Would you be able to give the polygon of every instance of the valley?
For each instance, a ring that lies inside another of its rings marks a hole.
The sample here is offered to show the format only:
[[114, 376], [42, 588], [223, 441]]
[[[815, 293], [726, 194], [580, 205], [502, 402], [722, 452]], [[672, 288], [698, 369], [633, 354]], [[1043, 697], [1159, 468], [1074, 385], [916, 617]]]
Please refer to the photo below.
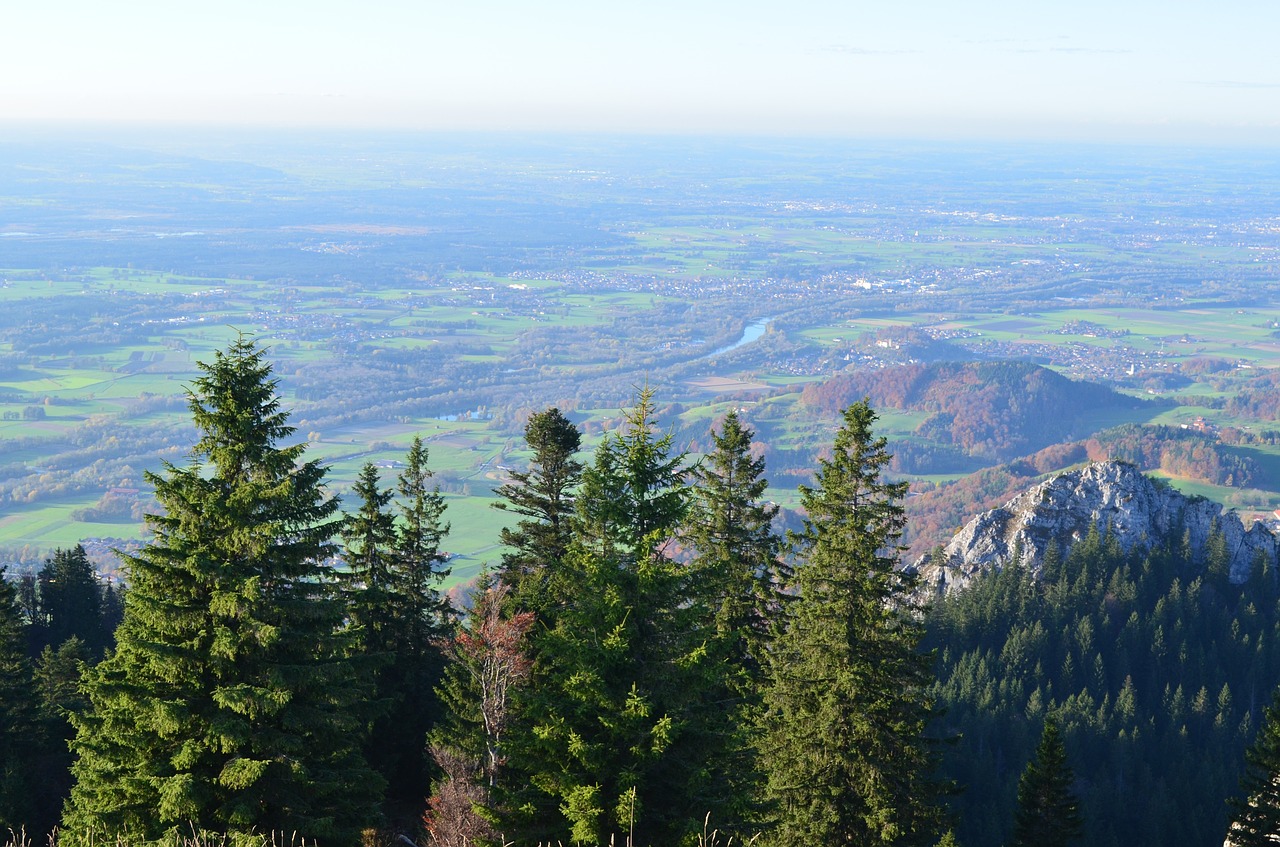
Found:
[[[976, 509], [1039, 475], [1093, 458], [1128, 458], [1182, 488], [1262, 519], [1280, 504], [1280, 461], [1271, 375], [1280, 363], [1280, 209], [1257, 151], [1142, 151], [1134, 149], [887, 147], [857, 144], [551, 139], [525, 143], [489, 138], [323, 140], [221, 147], [194, 141], [89, 147], [0, 146], [0, 546], [5, 560], [30, 567], [55, 548], [94, 538], [100, 566], [111, 567], [107, 548], [137, 541], [151, 496], [143, 474], [182, 460], [193, 436], [182, 394], [201, 362], [242, 332], [267, 345], [299, 438], [329, 465], [333, 491], [343, 494], [365, 460], [393, 468], [416, 433], [425, 438], [436, 480], [448, 498], [455, 580], [468, 580], [499, 555], [492, 490], [523, 460], [521, 429], [528, 413], [556, 404], [593, 439], [614, 425], [641, 385], [654, 387], [661, 420], [694, 455], [709, 448], [709, 425], [732, 407], [756, 430], [775, 501], [790, 509], [836, 425], [839, 404], [814, 398], [870, 392], [895, 458], [894, 474], [913, 483], [911, 553], [943, 543]], [[892, 384], [968, 363], [1024, 362], [1017, 379], [1041, 383], [1058, 374], [1060, 394], [1045, 407], [1018, 380], [985, 392], [961, 376], [908, 403]]]

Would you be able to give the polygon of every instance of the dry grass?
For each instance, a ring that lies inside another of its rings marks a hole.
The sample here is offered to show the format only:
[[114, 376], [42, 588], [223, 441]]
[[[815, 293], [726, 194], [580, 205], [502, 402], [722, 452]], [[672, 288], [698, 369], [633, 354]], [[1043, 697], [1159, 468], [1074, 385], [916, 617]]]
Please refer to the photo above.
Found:
[[[316, 847], [316, 843], [294, 833], [288, 836], [284, 833], [256, 834], [250, 835], [195, 832], [189, 835], [175, 834], [158, 842], [149, 843], [147, 847]], [[23, 829], [16, 832], [10, 829], [7, 840], [1, 847], [38, 847], [39, 841], [33, 841]], [[132, 843], [120, 836], [113, 841], [90, 838], [87, 843], [91, 847], [132, 847]], [[44, 838], [45, 847], [58, 847], [58, 832], [55, 830]]]
[[[287, 837], [284, 833], [276, 833], [246, 836], [211, 833], [193, 833], [187, 836], [174, 835], [156, 844], [149, 844], [148, 847], [316, 847], [316, 843], [301, 837], [295, 833]], [[698, 847], [751, 847], [760, 839], [758, 834], [747, 841], [737, 841], [731, 836], [725, 836], [710, 827], [709, 815], [698, 838]], [[0, 847], [58, 847], [57, 832], [49, 833], [42, 846], [39, 840], [32, 840], [24, 829], [16, 832], [11, 830], [6, 841]], [[379, 833], [380, 838], [367, 831], [363, 847], [420, 847], [403, 835], [389, 836], [385, 833]], [[90, 840], [90, 847], [132, 847], [131, 843], [121, 837], [113, 842]], [[606, 847], [634, 847], [632, 839], [628, 836], [622, 845], [615, 844], [612, 838]], [[538, 844], [537, 847], [566, 847], [562, 842]], [[502, 839], [502, 847], [516, 847], [515, 843]]]

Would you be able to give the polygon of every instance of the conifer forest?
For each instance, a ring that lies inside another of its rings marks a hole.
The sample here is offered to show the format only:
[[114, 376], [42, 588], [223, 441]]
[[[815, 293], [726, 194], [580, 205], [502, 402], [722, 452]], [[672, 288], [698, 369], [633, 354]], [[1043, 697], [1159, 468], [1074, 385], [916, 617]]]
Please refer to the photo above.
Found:
[[194, 838], [241, 845], [280, 833], [322, 845], [636, 845], [1193, 845], [1273, 843], [1280, 816], [1280, 700], [1280, 580], [1261, 558], [1245, 583], [1232, 582], [1222, 532], [1196, 552], [1179, 532], [1126, 548], [1103, 526], [1064, 550], [1051, 546], [1038, 572], [1012, 566], [980, 576], [967, 589], [933, 597], [901, 556], [907, 487], [883, 475], [892, 459], [868, 399], [845, 404], [833, 442], [798, 493], [803, 523], [784, 533], [765, 493], [768, 467], [753, 430], [731, 411], [713, 422], [703, 454], [685, 453], [658, 415], [652, 388], [639, 386], [620, 426], [584, 447], [584, 433], [556, 406], [529, 414], [524, 432], [530, 458], [497, 489], [502, 558], [460, 598], [443, 592], [450, 518], [420, 439], [389, 475], [368, 463], [342, 503], [326, 487], [326, 465], [294, 430], [279, 396], [268, 349], [244, 335], [206, 361], [187, 394], [197, 438], [187, 455], [148, 475], [160, 509], [147, 515], [148, 541], [127, 556], [124, 584], [101, 584], [82, 548], [56, 551], [37, 572], [0, 580], [0, 829], [68, 845], [169, 843]]

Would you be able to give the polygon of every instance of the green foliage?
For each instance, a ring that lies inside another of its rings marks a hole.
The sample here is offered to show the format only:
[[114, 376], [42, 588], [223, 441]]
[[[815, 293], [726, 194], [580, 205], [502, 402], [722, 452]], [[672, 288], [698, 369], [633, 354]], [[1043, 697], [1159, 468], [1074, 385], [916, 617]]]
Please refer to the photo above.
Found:
[[[1054, 713], [1070, 751], [1082, 807], [1088, 810], [1082, 842], [1094, 845], [1202, 845], [1220, 843], [1227, 824], [1223, 801], [1235, 791], [1243, 749], [1262, 719], [1260, 697], [1280, 681], [1280, 590], [1273, 567], [1260, 561], [1250, 582], [1238, 587], [1208, 572], [1209, 560], [1192, 560], [1180, 531], [1125, 552], [1109, 532], [1093, 530], [1062, 555], [1056, 548], [1045, 560], [1039, 579], [1018, 566], [982, 577], [967, 590], [939, 600], [929, 617], [927, 643], [940, 651], [936, 697], [946, 711], [938, 731], [960, 738], [944, 757], [944, 774], [969, 788], [952, 802], [959, 838], [972, 847], [1008, 843], [1018, 775], [1010, 764], [1030, 760], [1045, 716]], [[1221, 543], [1216, 536], [1207, 547], [1211, 554]]]
[[1014, 821], [1013, 847], [1066, 847], [1083, 833], [1083, 823], [1078, 800], [1072, 790], [1073, 775], [1066, 759], [1066, 753], [1057, 722], [1053, 717], [1048, 717], [1035, 756], [1023, 772], [1018, 785], [1018, 803]]
[[0, 566], [0, 829], [20, 829], [29, 823], [36, 824], [31, 818], [37, 786], [31, 782], [39, 749], [40, 726], [36, 699], [33, 695], [32, 672], [25, 652], [25, 636], [13, 585], [6, 579], [4, 569]]
[[732, 661], [749, 675], [752, 685], [758, 684], [771, 624], [782, 600], [781, 583], [786, 575], [780, 559], [780, 542], [771, 525], [780, 508], [763, 500], [768, 483], [764, 476], [764, 460], [750, 452], [754, 433], [740, 422], [735, 411], [726, 416], [720, 433], [712, 433], [715, 448], [690, 473], [694, 499], [683, 538], [695, 549], [693, 580], [715, 620], [717, 635], [731, 643]]
[[1246, 767], [1240, 782], [1240, 794], [1230, 800], [1231, 822], [1228, 837], [1234, 847], [1267, 847], [1274, 844], [1280, 831], [1280, 689], [1273, 696], [1271, 704], [1265, 709], [1258, 735], [1246, 753]]
[[29, 621], [28, 636], [31, 656], [38, 656], [47, 647], [56, 648], [74, 636], [97, 658], [113, 644], [114, 629], [119, 620], [118, 598], [113, 586], [101, 584], [83, 546], [77, 545], [69, 550], [57, 549], [44, 562], [30, 588], [26, 602]]
[[363, 639], [365, 655], [375, 659], [390, 658], [396, 633], [391, 601], [394, 591], [396, 544], [397, 538], [394, 517], [388, 509], [393, 496], [392, 492], [380, 490], [378, 470], [372, 463], [365, 463], [353, 491], [359, 502], [358, 510], [347, 517], [343, 527], [344, 555], [353, 585], [348, 603], [351, 623]]
[[420, 437], [415, 436], [407, 453], [404, 470], [397, 477], [399, 519], [396, 564], [392, 582], [391, 611], [394, 622], [394, 659], [388, 673], [398, 681], [399, 691], [394, 709], [386, 720], [387, 743], [399, 748], [399, 766], [390, 773], [393, 784], [389, 800], [401, 810], [408, 812], [425, 796], [434, 770], [424, 748], [427, 730], [442, 717], [435, 689], [442, 679], [444, 661], [441, 644], [453, 627], [456, 615], [447, 597], [440, 592], [440, 585], [450, 572], [442, 545], [451, 528], [443, 517], [447, 506], [438, 486], [432, 485], [428, 451]]
[[574, 529], [575, 541], [605, 557], [624, 556], [637, 563], [654, 556], [659, 546], [672, 538], [689, 505], [689, 489], [682, 479], [685, 469], [685, 453], [673, 453], [673, 434], [656, 435], [652, 389], [647, 386], [640, 390], [635, 406], [626, 411], [626, 424], [621, 432], [608, 433], [597, 448], [592, 465], [584, 470]]
[[443, 657], [437, 642], [447, 630], [452, 611], [437, 589], [446, 571], [440, 545], [449, 528], [442, 520], [445, 504], [438, 490], [429, 489], [428, 451], [419, 438], [414, 439], [398, 482], [400, 522], [392, 512], [393, 492], [380, 489], [376, 467], [366, 464], [354, 489], [360, 507], [345, 520], [344, 541], [353, 584], [349, 601], [351, 624], [363, 641], [361, 656], [375, 680], [368, 713], [373, 718], [364, 749], [369, 762], [388, 783], [382, 811], [400, 827], [412, 822], [429, 787], [431, 771], [425, 748], [427, 732], [440, 715], [434, 690], [442, 675]]
[[753, 432], [742, 424], [735, 412], [728, 413], [719, 432], [711, 432], [715, 448], [690, 473], [694, 499], [681, 540], [692, 547], [690, 599], [699, 616], [699, 626], [705, 628], [707, 650], [724, 679], [712, 684], [722, 690], [713, 697], [720, 704], [721, 728], [712, 736], [721, 740], [718, 748], [704, 752], [714, 763], [707, 769], [723, 777], [722, 793], [715, 805], [717, 826], [741, 833], [758, 816], [762, 779], [755, 760], [753, 729], [758, 723], [765, 662], [773, 636], [773, 624], [785, 599], [781, 586], [788, 573], [780, 559], [780, 540], [771, 527], [779, 506], [763, 501], [766, 485], [763, 458], [751, 454]]
[[565, 593], [553, 621], [533, 630], [534, 686], [521, 690], [508, 752], [510, 774], [498, 800], [504, 812], [503, 831], [531, 841], [622, 842], [633, 830], [637, 843], [675, 844], [692, 837], [709, 808], [719, 811], [727, 781], [711, 752], [722, 749], [725, 707], [715, 700], [725, 689], [725, 668], [711, 658], [706, 607], [692, 602], [691, 570], [664, 554], [679, 528], [689, 499], [683, 454], [672, 454], [670, 435], [656, 435], [651, 391], [644, 389], [628, 414], [625, 430], [605, 436], [578, 492], [573, 542], [560, 565]]
[[502, 529], [500, 540], [511, 550], [503, 555], [500, 578], [513, 589], [513, 600], [520, 608], [537, 611], [547, 620], [564, 589], [557, 584], [558, 567], [567, 552], [572, 536], [571, 527], [575, 506], [574, 491], [581, 478], [583, 465], [574, 457], [580, 448], [581, 436], [578, 429], [555, 407], [531, 415], [525, 429], [525, 441], [533, 452], [528, 471], [511, 471], [511, 480], [494, 490], [501, 499], [495, 506], [521, 516], [516, 526]]
[[292, 434], [261, 349], [243, 337], [218, 354], [190, 389], [189, 406], [200, 435], [189, 463], [149, 477], [164, 513], [147, 517], [153, 539], [128, 562], [130, 585], [116, 651], [86, 677], [90, 711], [76, 718], [74, 785], [63, 831], [80, 836], [154, 839], [181, 826], [218, 832], [297, 831], [322, 839], [351, 842], [370, 816], [379, 781], [358, 755], [361, 728], [355, 706], [363, 694], [350, 663], [351, 644], [338, 632], [346, 612], [325, 562], [332, 557], [336, 503], [323, 490], [324, 469], [315, 461], [302, 461], [304, 445], [277, 446]]
[[767, 795], [774, 805], [774, 844], [877, 843], [932, 843], [937, 834], [936, 787], [930, 778], [934, 758], [923, 732], [931, 711], [926, 689], [930, 682], [929, 657], [918, 650], [921, 631], [911, 599], [914, 579], [896, 568], [896, 542], [905, 520], [899, 501], [907, 486], [881, 481], [880, 473], [890, 459], [883, 438], [873, 438], [874, 411], [863, 401], [846, 408], [830, 459], [820, 460], [816, 488], [800, 487], [806, 518], [804, 532], [794, 538], [797, 598], [787, 605], [785, 627], [770, 655], [760, 756], [768, 777]]

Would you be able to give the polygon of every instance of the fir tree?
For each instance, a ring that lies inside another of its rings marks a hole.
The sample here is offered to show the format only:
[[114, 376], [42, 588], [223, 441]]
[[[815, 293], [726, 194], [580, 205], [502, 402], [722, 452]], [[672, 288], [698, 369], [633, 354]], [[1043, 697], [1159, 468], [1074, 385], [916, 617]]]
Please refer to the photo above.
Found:
[[684, 517], [689, 504], [690, 490], [684, 480], [686, 453], [674, 453], [673, 434], [657, 435], [652, 389], [646, 386], [640, 390], [635, 406], [626, 411], [623, 431], [607, 434], [598, 447], [592, 465], [584, 471], [574, 529], [577, 542], [607, 557], [621, 555], [635, 562], [652, 557], [660, 545], [670, 540]]
[[1232, 814], [1228, 837], [1229, 843], [1235, 847], [1272, 847], [1280, 838], [1280, 690], [1277, 690], [1269, 707], [1264, 710], [1264, 719], [1253, 744], [1246, 752], [1246, 770], [1241, 778], [1239, 795], [1229, 802]]
[[712, 735], [723, 730], [723, 706], [713, 719], [707, 715], [708, 690], [724, 690], [723, 669], [712, 660], [690, 596], [689, 570], [663, 553], [684, 516], [688, 497], [683, 454], [673, 453], [671, 435], [657, 435], [651, 392], [646, 388], [627, 415], [624, 430], [605, 436], [579, 490], [574, 540], [563, 562], [565, 597], [551, 628], [533, 627], [534, 685], [522, 690], [508, 748], [510, 774], [498, 799], [503, 813], [503, 832], [534, 842], [622, 843], [631, 834], [637, 843], [676, 844], [695, 833], [716, 801], [709, 790], [707, 751], [720, 748]]
[[1012, 847], [1065, 847], [1083, 834], [1083, 823], [1078, 800], [1071, 788], [1073, 774], [1066, 760], [1065, 749], [1056, 720], [1051, 716], [1046, 720], [1035, 758], [1028, 764], [1019, 781]]
[[358, 509], [346, 518], [343, 529], [344, 555], [353, 585], [349, 601], [351, 621], [363, 640], [365, 655], [375, 658], [389, 658], [394, 651], [393, 639], [399, 638], [390, 602], [394, 593], [395, 563], [397, 537], [394, 517], [388, 508], [393, 496], [392, 491], [379, 489], [379, 473], [373, 464], [365, 463], [353, 488], [353, 493], [358, 499]]
[[352, 841], [369, 819], [380, 782], [360, 757], [359, 688], [349, 658], [352, 646], [339, 632], [345, 612], [329, 567], [337, 504], [323, 492], [324, 469], [315, 461], [302, 461], [305, 445], [278, 446], [292, 435], [262, 350], [242, 337], [214, 357], [189, 391], [189, 405], [200, 437], [185, 468], [166, 464], [162, 474], [148, 474], [164, 513], [147, 517], [152, 540], [126, 562], [130, 584], [116, 652], [89, 674], [86, 685], [91, 710], [76, 721], [74, 786], [65, 816], [65, 837], [154, 839], [166, 832], [200, 830], [230, 833], [288, 831], [323, 840]]
[[515, 603], [522, 608], [545, 613], [551, 609], [558, 591], [554, 586], [558, 566], [566, 554], [571, 538], [572, 517], [575, 510], [574, 492], [581, 478], [583, 464], [574, 457], [580, 448], [581, 436], [577, 428], [555, 407], [532, 415], [525, 428], [525, 441], [533, 452], [528, 471], [511, 473], [512, 481], [498, 487], [494, 493], [506, 501], [495, 503], [495, 507], [513, 512], [521, 517], [516, 526], [503, 528], [499, 539], [511, 550], [503, 555], [500, 580], [511, 587]]
[[900, 503], [907, 486], [882, 481], [879, 475], [890, 459], [883, 438], [872, 437], [873, 412], [864, 400], [845, 410], [830, 459], [820, 460], [816, 487], [801, 486], [801, 502], [807, 516], [803, 533], [793, 538], [798, 596], [787, 607], [786, 626], [770, 655], [761, 751], [769, 798], [774, 805], [774, 837], [777, 844], [932, 843], [937, 828], [936, 785], [930, 780], [933, 753], [923, 734], [931, 709], [925, 690], [930, 681], [929, 658], [918, 650], [921, 631], [911, 600], [915, 580], [896, 568], [896, 543], [905, 522]]
[[441, 677], [443, 661], [437, 642], [448, 629], [449, 605], [437, 589], [446, 572], [440, 545], [449, 528], [442, 520], [446, 505], [438, 489], [429, 488], [428, 452], [420, 438], [415, 438], [407, 455], [405, 469], [398, 480], [400, 522], [398, 526], [391, 508], [393, 492], [380, 490], [377, 469], [367, 464], [354, 490], [361, 502], [358, 511], [349, 517], [344, 535], [353, 576], [359, 584], [352, 596], [352, 617], [364, 639], [364, 657], [374, 665], [374, 718], [366, 747], [369, 762], [386, 778], [385, 812], [394, 824], [404, 827], [416, 818], [430, 784], [430, 764], [426, 750], [427, 732], [440, 716], [434, 690]]
[[40, 728], [37, 702], [33, 694], [32, 670], [26, 656], [26, 638], [14, 587], [5, 577], [4, 567], [0, 567], [0, 830], [16, 830], [41, 823], [33, 819], [36, 784], [32, 781], [36, 775], [35, 762], [39, 750]]
[[404, 756], [412, 756], [420, 750], [424, 739], [413, 740], [406, 751], [405, 738], [397, 731], [402, 725], [389, 721], [392, 711], [398, 712], [403, 703], [402, 680], [395, 672], [396, 646], [401, 637], [395, 595], [397, 536], [394, 517], [388, 508], [393, 496], [392, 491], [380, 489], [378, 470], [370, 463], [365, 463], [352, 490], [359, 503], [355, 512], [347, 516], [343, 527], [344, 557], [349, 570], [348, 611], [351, 629], [360, 643], [359, 653], [365, 671], [373, 680], [369, 701], [362, 705], [371, 722], [364, 746], [364, 753], [368, 763], [384, 777], [390, 790], [399, 775], [397, 765]]
[[415, 436], [406, 455], [405, 468], [397, 478], [400, 516], [395, 596], [403, 626], [398, 650], [415, 662], [428, 662], [438, 657], [437, 639], [448, 632], [454, 614], [449, 602], [439, 591], [440, 583], [451, 573], [446, 564], [448, 556], [442, 549], [443, 541], [450, 531], [450, 525], [443, 518], [447, 505], [438, 487], [430, 485], [429, 452], [419, 436]]
[[734, 411], [726, 416], [720, 433], [712, 433], [715, 449], [689, 473], [694, 497], [685, 537], [695, 550], [693, 580], [703, 601], [709, 604], [718, 636], [731, 642], [731, 661], [747, 673], [747, 688], [756, 688], [771, 621], [781, 601], [782, 564], [779, 560], [780, 542], [771, 525], [780, 508], [763, 500], [766, 484], [763, 459], [751, 456], [752, 431], [742, 425]]
[[707, 735], [719, 740], [717, 747], [704, 750], [707, 792], [721, 790], [714, 803], [721, 812], [715, 824], [722, 830], [741, 830], [755, 813], [760, 786], [751, 729], [758, 721], [763, 664], [771, 639], [772, 621], [779, 615], [783, 597], [779, 539], [771, 527], [779, 506], [762, 501], [768, 481], [764, 478], [764, 459], [751, 456], [752, 431], [742, 425], [735, 412], [728, 413], [719, 432], [711, 432], [715, 447], [690, 473], [694, 499], [682, 538], [693, 547], [689, 601], [700, 617], [691, 623], [701, 632], [716, 665], [722, 669], [722, 679], [707, 688], [706, 720], [720, 729]]
[[42, 651], [45, 646], [58, 647], [70, 637], [78, 637], [90, 651], [99, 657], [111, 642], [111, 630], [104, 618], [104, 588], [100, 584], [83, 546], [78, 545], [70, 550], [58, 549], [47, 559], [37, 576], [39, 596], [39, 614], [36, 620], [40, 641], [38, 649]]

